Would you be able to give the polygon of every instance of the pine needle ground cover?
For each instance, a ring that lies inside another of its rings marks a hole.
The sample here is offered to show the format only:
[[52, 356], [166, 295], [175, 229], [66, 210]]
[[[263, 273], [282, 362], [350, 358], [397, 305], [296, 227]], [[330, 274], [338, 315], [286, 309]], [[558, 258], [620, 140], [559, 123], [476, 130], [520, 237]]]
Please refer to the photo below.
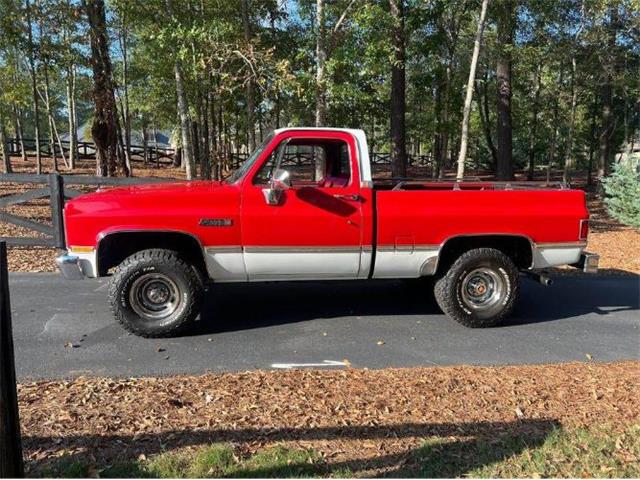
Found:
[[20, 384], [19, 392], [28, 476], [173, 477], [427, 476], [433, 477], [482, 476], [517, 477], [555, 476], [636, 477], [640, 475], [640, 362], [601, 364], [588, 362], [559, 365], [496, 367], [444, 367], [411, 369], [265, 372], [131, 379], [86, 378]]

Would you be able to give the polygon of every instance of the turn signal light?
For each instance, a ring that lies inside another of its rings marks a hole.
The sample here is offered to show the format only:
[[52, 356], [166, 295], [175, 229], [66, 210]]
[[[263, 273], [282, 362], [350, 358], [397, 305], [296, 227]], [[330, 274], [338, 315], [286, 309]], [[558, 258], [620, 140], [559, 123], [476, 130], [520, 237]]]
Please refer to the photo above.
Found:
[[579, 239], [582, 240], [586, 240], [588, 236], [589, 228], [589, 221], [588, 219], [584, 219], [580, 221], [580, 226]]

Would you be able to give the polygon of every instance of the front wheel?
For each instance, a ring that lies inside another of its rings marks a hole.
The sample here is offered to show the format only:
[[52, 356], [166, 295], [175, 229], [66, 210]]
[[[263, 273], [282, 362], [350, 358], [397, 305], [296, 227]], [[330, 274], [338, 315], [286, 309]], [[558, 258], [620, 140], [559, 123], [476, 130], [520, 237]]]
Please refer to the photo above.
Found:
[[495, 326], [502, 322], [511, 312], [514, 306], [519, 287], [518, 271], [512, 260], [499, 250], [488, 248], [479, 248], [465, 252], [455, 261], [446, 274], [437, 280], [435, 286], [435, 295], [437, 303], [444, 313], [465, 326], [474, 328]]
[[203, 281], [194, 267], [183, 260], [176, 252], [162, 249], [150, 249], [138, 252], [125, 259], [116, 269], [109, 286], [109, 295], [112, 312], [117, 320], [127, 331], [143, 337], [163, 337], [173, 335], [197, 318], [204, 289]]

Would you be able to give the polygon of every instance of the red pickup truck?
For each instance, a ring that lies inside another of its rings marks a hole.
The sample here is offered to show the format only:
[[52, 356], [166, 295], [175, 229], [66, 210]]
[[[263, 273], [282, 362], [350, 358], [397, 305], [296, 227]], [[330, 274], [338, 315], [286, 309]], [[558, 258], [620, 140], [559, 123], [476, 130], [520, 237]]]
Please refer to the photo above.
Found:
[[543, 188], [534, 184], [400, 180], [390, 179], [373, 182], [366, 138], [361, 130], [322, 128], [288, 128], [274, 131], [230, 177], [223, 181], [205, 181], [158, 184], [111, 189], [81, 196], [67, 203], [64, 213], [68, 252], [57, 259], [65, 278], [111, 276], [109, 293], [112, 310], [116, 318], [129, 332], [150, 337], [171, 335], [196, 319], [206, 283], [354, 279], [434, 278], [436, 302], [447, 315], [469, 327], [495, 326], [510, 314], [519, 291], [519, 271], [528, 272], [545, 282], [544, 268], [568, 264], [590, 271], [597, 270], [598, 256], [585, 253], [589, 219], [584, 192], [563, 187]]

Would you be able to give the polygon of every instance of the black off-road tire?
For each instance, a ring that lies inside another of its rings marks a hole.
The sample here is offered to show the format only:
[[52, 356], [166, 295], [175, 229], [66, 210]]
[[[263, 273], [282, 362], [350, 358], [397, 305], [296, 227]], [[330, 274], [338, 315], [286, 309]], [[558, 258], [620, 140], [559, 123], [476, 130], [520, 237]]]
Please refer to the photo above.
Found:
[[[136, 335], [148, 338], [155, 338], [173, 336], [182, 330], [196, 318], [199, 313], [205, 286], [204, 279], [196, 267], [182, 259], [177, 252], [163, 249], [150, 249], [140, 251], [126, 258], [115, 270], [109, 284], [109, 301], [114, 316], [124, 329]], [[134, 308], [143, 309], [135, 293], [139, 290], [135, 285], [146, 278], [151, 278], [146, 282], [152, 282], [154, 276], [167, 279], [168, 291], [176, 290], [172, 298], [176, 298], [177, 305], [174, 310], [164, 318], [150, 320], [142, 317]], [[132, 306], [132, 301], [136, 303], [136, 307]]]
[[[498, 325], [506, 319], [512, 311], [519, 291], [519, 277], [518, 270], [511, 259], [499, 250], [488, 248], [480, 248], [470, 250], [462, 254], [453, 264], [444, 275], [437, 279], [434, 290], [437, 303], [444, 313], [462, 325], [473, 328], [490, 327]], [[470, 306], [469, 300], [464, 300], [470, 296], [461, 290], [467, 285], [466, 280], [479, 269], [495, 276], [497, 281], [501, 282], [502, 294], [496, 296], [496, 302], [490, 310], [479, 312]]]

